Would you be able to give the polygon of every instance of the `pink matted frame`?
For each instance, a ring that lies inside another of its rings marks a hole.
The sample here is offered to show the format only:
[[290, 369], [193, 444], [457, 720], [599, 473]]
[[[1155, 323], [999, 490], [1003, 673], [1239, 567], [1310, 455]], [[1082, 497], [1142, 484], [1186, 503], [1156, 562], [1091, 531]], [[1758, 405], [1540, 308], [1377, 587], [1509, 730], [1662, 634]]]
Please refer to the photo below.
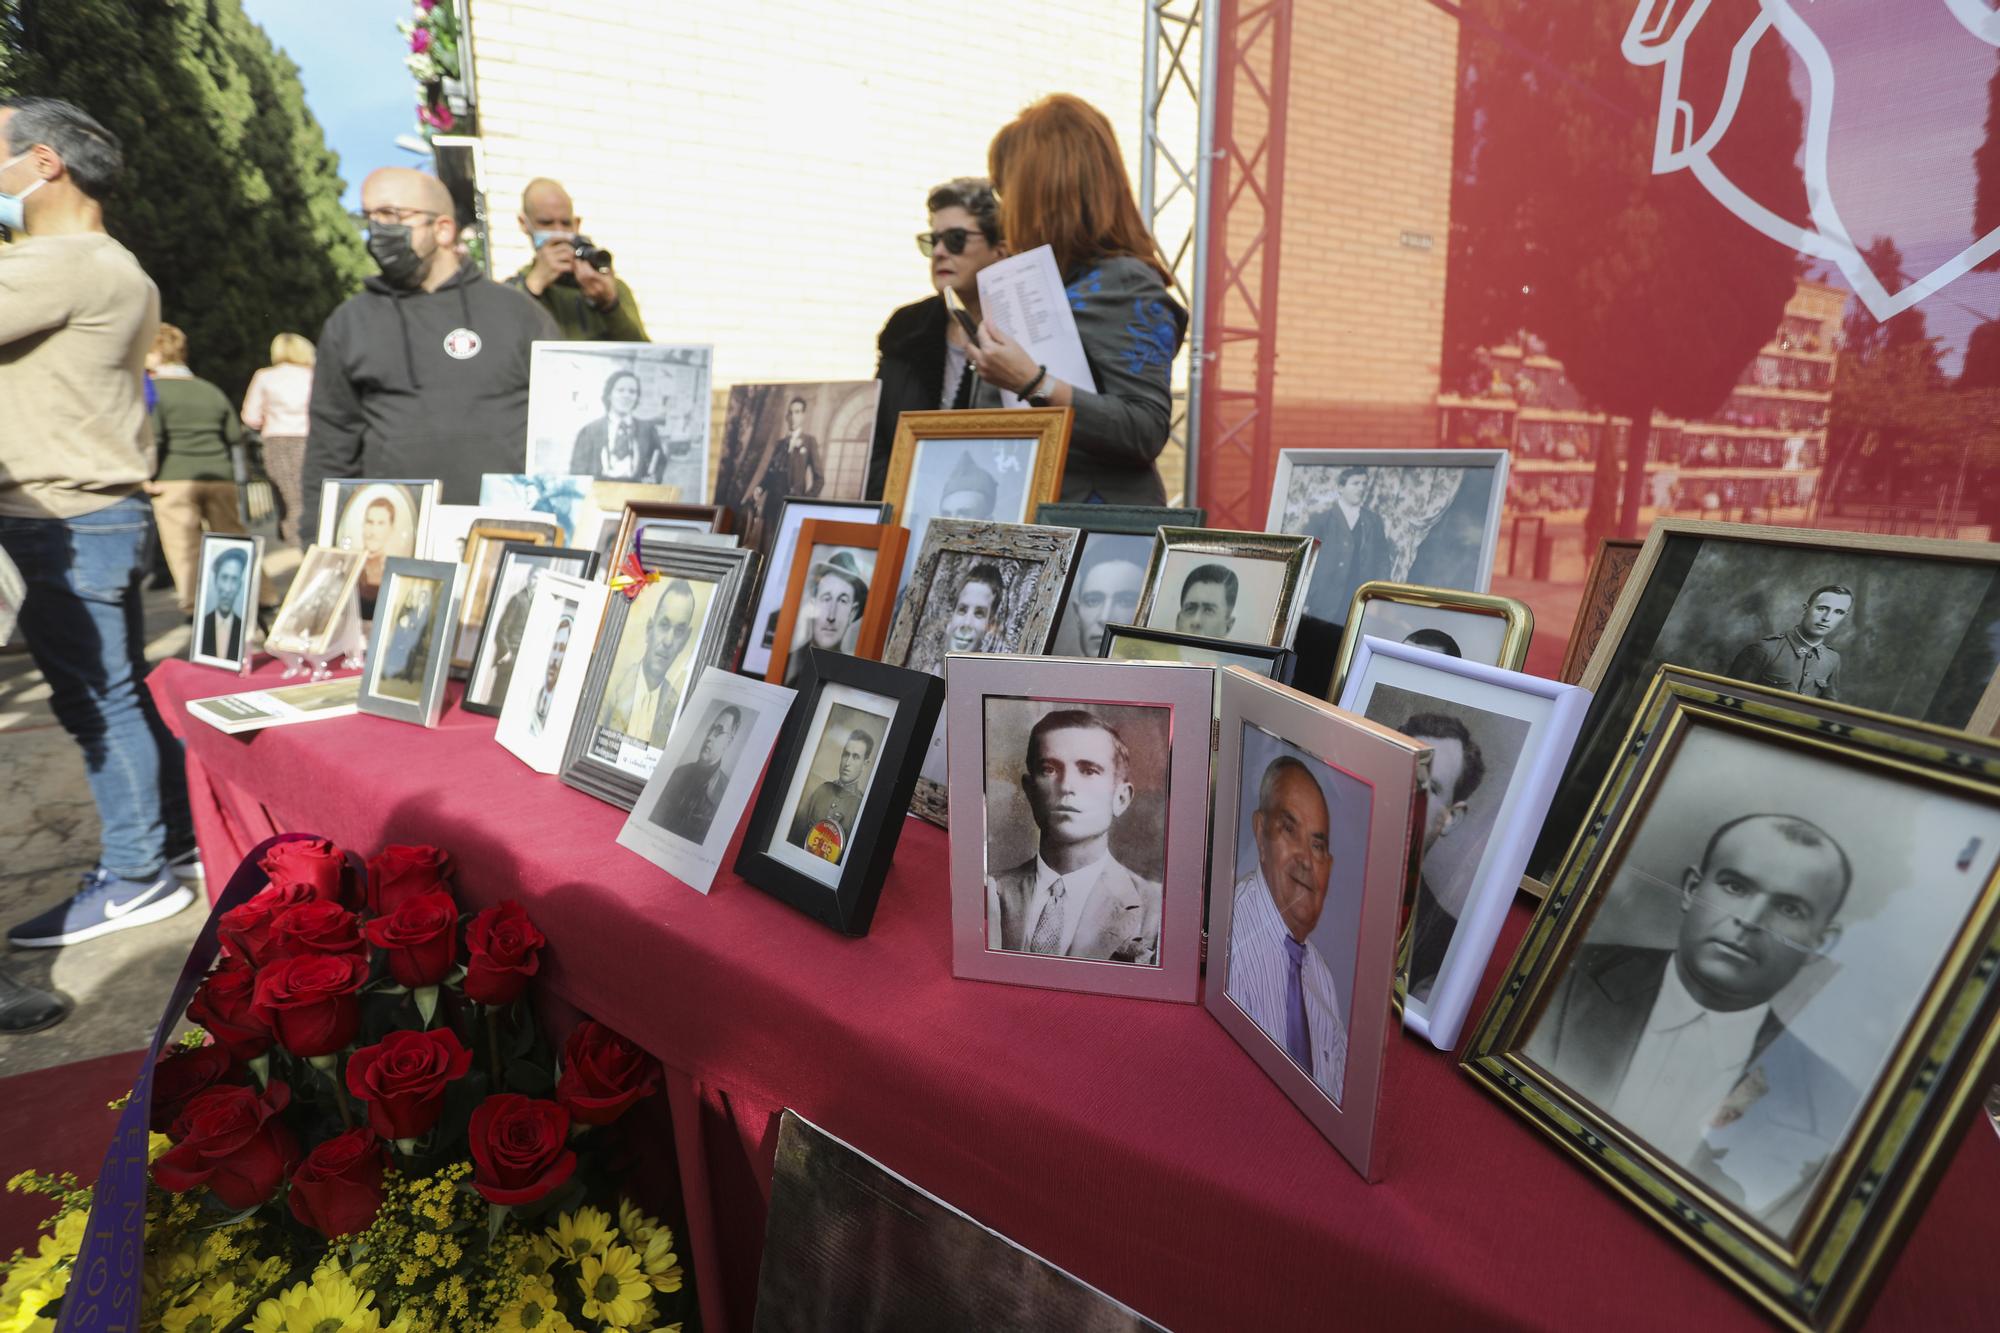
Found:
[[[953, 968], [956, 977], [1144, 999], [1191, 1003], [1198, 1000], [1215, 669], [1205, 665], [1105, 661], [1098, 659], [951, 654], [946, 663], [950, 800]], [[1089, 705], [1163, 707], [1169, 709], [1169, 793], [1159, 961], [1153, 966], [995, 950], [988, 947], [985, 891], [987, 834], [984, 771], [984, 702], [992, 696]]]
[[[1430, 749], [1394, 731], [1233, 665], [1219, 673], [1220, 727], [1215, 766], [1216, 782], [1208, 932], [1211, 941], [1204, 1001], [1221, 1025], [1366, 1180], [1379, 1178], [1372, 1145], [1386, 1043], [1392, 1034], [1391, 1007], [1399, 917], [1412, 870], [1411, 839], [1424, 810], [1419, 785], [1428, 768]], [[1242, 733], [1247, 722], [1372, 788], [1359, 923], [1342, 1101], [1336, 1105], [1228, 995], [1233, 888], [1243, 871], [1237, 860]]]

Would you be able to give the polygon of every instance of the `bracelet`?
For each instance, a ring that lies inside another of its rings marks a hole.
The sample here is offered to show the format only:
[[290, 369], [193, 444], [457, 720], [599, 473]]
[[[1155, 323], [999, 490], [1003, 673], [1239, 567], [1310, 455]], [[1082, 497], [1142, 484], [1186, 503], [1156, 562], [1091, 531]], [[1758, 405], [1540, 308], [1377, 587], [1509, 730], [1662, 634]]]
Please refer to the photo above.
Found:
[[1030, 380], [1025, 386], [1016, 391], [1016, 396], [1024, 400], [1030, 398], [1047, 377], [1047, 367], [1039, 364], [1037, 375]]

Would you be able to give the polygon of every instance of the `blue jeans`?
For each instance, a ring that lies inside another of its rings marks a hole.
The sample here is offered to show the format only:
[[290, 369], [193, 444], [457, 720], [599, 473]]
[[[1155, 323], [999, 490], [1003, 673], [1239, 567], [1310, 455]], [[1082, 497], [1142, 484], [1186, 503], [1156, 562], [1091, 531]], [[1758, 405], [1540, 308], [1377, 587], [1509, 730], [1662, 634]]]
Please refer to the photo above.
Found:
[[0, 517], [0, 545], [17, 565], [28, 587], [19, 625], [35, 662], [52, 689], [51, 710], [83, 750], [89, 782], [102, 824], [100, 865], [123, 878], [146, 882], [161, 872], [169, 854], [193, 843], [182, 748], [160, 718], [143, 683], [147, 671], [141, 589], [152, 541], [153, 521], [146, 496], [135, 494], [103, 509], [71, 519]]

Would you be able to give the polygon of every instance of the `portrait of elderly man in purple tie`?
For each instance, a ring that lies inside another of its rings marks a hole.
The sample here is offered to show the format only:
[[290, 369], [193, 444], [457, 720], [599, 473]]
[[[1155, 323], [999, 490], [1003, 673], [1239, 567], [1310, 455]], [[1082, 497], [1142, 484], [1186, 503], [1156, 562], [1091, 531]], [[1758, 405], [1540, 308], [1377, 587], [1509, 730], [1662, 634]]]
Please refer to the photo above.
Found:
[[1299, 758], [1283, 753], [1268, 764], [1259, 782], [1257, 807], [1250, 818], [1258, 865], [1234, 886], [1227, 995], [1337, 1104], [1342, 1095], [1347, 1048], [1346, 1026], [1331, 971], [1310, 938], [1325, 905], [1334, 864], [1327, 799], [1311, 770]]

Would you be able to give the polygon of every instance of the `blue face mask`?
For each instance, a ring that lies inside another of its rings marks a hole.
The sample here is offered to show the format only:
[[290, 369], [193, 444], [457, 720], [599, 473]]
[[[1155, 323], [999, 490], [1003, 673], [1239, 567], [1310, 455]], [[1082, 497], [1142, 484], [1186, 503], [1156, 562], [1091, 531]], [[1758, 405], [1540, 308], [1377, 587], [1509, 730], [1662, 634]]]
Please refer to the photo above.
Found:
[[552, 241], [573, 241], [575, 233], [567, 231], [532, 231], [531, 236], [532, 247], [537, 251]]
[[[38, 177], [29, 187], [18, 194], [0, 193], [0, 226], [13, 233], [25, 233], [25, 198], [47, 182]], [[0, 165], [0, 172], [27, 158], [28, 154], [21, 154]]]

